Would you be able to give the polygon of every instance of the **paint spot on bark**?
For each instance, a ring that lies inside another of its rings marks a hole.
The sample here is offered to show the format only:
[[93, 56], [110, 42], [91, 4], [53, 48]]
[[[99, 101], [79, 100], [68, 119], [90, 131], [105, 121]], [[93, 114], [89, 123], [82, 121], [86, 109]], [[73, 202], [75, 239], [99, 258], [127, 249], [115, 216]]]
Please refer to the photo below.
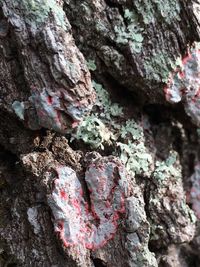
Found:
[[194, 123], [199, 126], [200, 124], [200, 50], [193, 48], [188, 53], [182, 60], [182, 67], [175, 70], [175, 72], [170, 75], [169, 82], [164, 90], [166, 97], [167, 101], [174, 103], [178, 103], [178, 102], [182, 101], [187, 114], [191, 117]]
[[90, 193], [90, 203], [88, 204], [83, 197], [82, 186], [74, 170], [68, 167], [64, 166], [57, 167], [57, 177], [54, 183], [54, 188], [52, 194], [49, 196], [48, 201], [53, 213], [55, 230], [66, 247], [80, 245], [88, 249], [93, 250], [100, 248], [106, 244], [111, 239], [115, 236], [119, 224], [119, 220], [125, 212], [125, 199], [128, 193], [127, 184], [127, 176], [123, 165], [112, 156], [109, 160], [104, 158], [99, 159], [90, 165], [87, 170], [85, 176], [85, 181]]
[[91, 110], [93, 104], [86, 103], [87, 101], [79, 103], [79, 102], [74, 100], [68, 93], [66, 90], [62, 89], [58, 90], [55, 92], [45, 88], [42, 92], [35, 90], [32, 91], [32, 95], [29, 99], [34, 107], [38, 118], [39, 126], [54, 130], [64, 134], [67, 132], [67, 129], [76, 127], [80, 121], [81, 121], [85, 114]]

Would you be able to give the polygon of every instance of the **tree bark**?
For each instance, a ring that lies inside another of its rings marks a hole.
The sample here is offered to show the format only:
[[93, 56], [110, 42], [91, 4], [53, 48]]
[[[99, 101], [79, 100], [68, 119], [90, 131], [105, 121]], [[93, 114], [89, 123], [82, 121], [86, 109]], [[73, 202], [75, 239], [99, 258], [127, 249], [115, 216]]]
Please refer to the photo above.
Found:
[[[60, 267], [64, 266], [153, 267], [190, 267], [199, 266], [200, 261], [199, 226], [200, 215], [199, 166], [199, 91], [194, 91], [200, 84], [200, 51], [198, 42], [200, 37], [200, 5], [199, 1], [171, 0], [161, 1], [153, 0], [137, 1], [123, 0], [0, 0], [0, 183], [0, 266], [45, 266]], [[181, 85], [191, 83], [184, 94], [177, 86], [176, 77], [181, 78]], [[167, 102], [168, 98], [182, 94], [179, 103], [172, 104]]]

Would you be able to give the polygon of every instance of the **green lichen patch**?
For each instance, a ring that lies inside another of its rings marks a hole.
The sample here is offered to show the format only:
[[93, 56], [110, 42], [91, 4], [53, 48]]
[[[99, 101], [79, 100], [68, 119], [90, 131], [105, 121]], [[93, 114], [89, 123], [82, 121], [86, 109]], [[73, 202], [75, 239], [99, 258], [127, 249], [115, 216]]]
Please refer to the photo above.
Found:
[[127, 120], [121, 128], [120, 133], [120, 137], [122, 141], [117, 143], [120, 152], [119, 155], [120, 158], [127, 168], [128, 171], [134, 174], [137, 174], [150, 175], [151, 172], [153, 167], [153, 161], [152, 156], [149, 152], [145, 145], [145, 138], [144, 131], [141, 125], [132, 119], [133, 120]]
[[154, 173], [153, 171], [152, 175], [153, 183], [151, 183], [150, 190], [148, 205], [148, 209], [149, 219], [151, 226], [151, 239], [157, 247], [161, 247], [166, 246], [170, 243], [180, 243], [187, 242], [191, 241], [194, 235], [195, 231], [195, 217], [193, 212], [186, 203], [185, 193], [183, 189], [182, 181], [181, 166], [177, 152], [172, 150], [169, 155], [167, 159], [162, 161], [156, 161]]
[[154, 0], [160, 13], [163, 18], [166, 22], [171, 23], [172, 19], [177, 18], [175, 19], [180, 20], [180, 2], [177, 0]]
[[112, 136], [112, 134], [102, 121], [98, 118], [98, 114], [91, 114], [85, 118], [78, 128], [75, 135], [73, 135], [71, 140], [72, 140], [76, 139], [81, 140], [85, 143], [89, 145], [93, 148], [98, 148], [99, 146], [102, 150], [104, 147], [103, 148], [103, 143], [109, 142]]
[[148, 0], [142, 1], [136, 0], [138, 1], [133, 1], [136, 6], [137, 10], [142, 17], [145, 24], [154, 23], [156, 19], [157, 18], [162, 19], [167, 23], [171, 23], [172, 20], [177, 19], [175, 20], [180, 20], [180, 4], [178, 0]]
[[166, 183], [169, 178], [171, 179], [173, 177], [176, 179], [181, 179], [181, 170], [180, 166], [176, 166], [177, 159], [178, 155], [175, 151], [171, 151], [171, 152], [168, 158], [164, 161], [156, 161], [155, 165], [155, 169], [153, 174], [153, 178], [155, 178], [160, 184], [165, 183]]
[[[134, 1], [135, 9], [133, 8], [130, 9], [126, 8], [124, 10], [124, 18], [126, 21], [126, 26], [122, 24], [116, 25], [114, 29], [116, 36], [116, 42], [119, 44], [124, 45], [128, 44], [134, 53], [140, 53], [142, 48], [144, 37], [143, 31], [144, 31], [143, 27], [151, 23], [153, 24], [157, 23], [161, 20], [168, 24], [169, 24], [174, 20], [180, 20], [180, 4], [178, 0], [166, 0], [168, 1], [160, 0], [149, 0], [141, 1], [138, 0]], [[153, 64], [159, 65], [159, 68], [162, 68], [162, 73], [167, 71], [163, 69], [163, 60], [160, 55], [156, 55], [156, 58], [152, 59], [154, 60]], [[153, 73], [157, 80], [159, 74], [152, 70], [149, 71], [149, 77]], [[152, 58], [147, 64], [147, 68], [150, 69], [151, 65]], [[164, 73], [163, 79], [167, 79], [167, 74]]]
[[95, 71], [96, 69], [96, 65], [94, 60], [91, 59], [86, 62], [87, 64], [88, 69], [92, 71]]
[[116, 22], [114, 28], [115, 37], [113, 38], [113, 42], [114, 41], [121, 46], [125, 46], [128, 45], [134, 54], [135, 53], [140, 53], [142, 48], [143, 40], [144, 39], [143, 34], [144, 29], [141, 25], [140, 20], [138, 15], [134, 10], [130, 10], [126, 8], [125, 7], [123, 17], [120, 17]]
[[85, 143], [89, 145], [93, 148], [99, 148], [104, 149], [105, 143], [110, 144], [115, 138], [115, 132], [114, 130], [116, 126], [114, 121], [115, 120], [111, 121], [111, 117], [118, 118], [123, 115], [123, 109], [116, 103], [112, 103], [112, 102], [108, 93], [102, 86], [102, 85], [97, 83], [93, 81], [93, 85], [95, 90], [96, 90], [97, 96], [95, 105], [91, 114], [85, 117], [83, 121], [79, 125], [75, 133], [72, 133], [72, 140], [76, 139], [81, 140]]
[[196, 133], [197, 131], [198, 138], [200, 138], [200, 128], [197, 128]]
[[153, 163], [151, 154], [149, 153], [148, 152], [142, 140], [138, 143], [134, 143], [134, 142], [130, 140], [127, 144], [125, 143], [118, 142], [117, 144], [119, 148], [119, 156], [122, 161], [125, 165], [128, 171], [132, 173], [133, 174], [142, 174], [148, 176], [150, 171], [152, 170], [151, 165], [152, 167], [152, 162]]
[[44, 23], [45, 23], [51, 13], [54, 17], [57, 25], [61, 27], [66, 28], [65, 18], [65, 14], [62, 8], [62, 6], [60, 6], [56, 0], [47, 0], [49, 1], [43, 0], [17, 0], [12, 2], [14, 2], [15, 9], [19, 9], [24, 11], [23, 12], [26, 23], [33, 27], [39, 26]]
[[127, 21], [128, 26], [126, 27], [123, 25], [116, 25], [114, 28], [114, 29], [116, 36], [116, 42], [120, 44], [125, 45], [129, 43], [130, 46], [134, 52], [138, 53], [142, 52], [141, 51], [143, 39], [142, 31], [143, 33], [143, 28], [141, 28], [139, 23], [137, 14], [135, 12], [128, 10], [130, 9], [125, 9], [124, 13], [124, 17]]
[[145, 59], [144, 62], [144, 66], [147, 79], [156, 81], [161, 82], [167, 83], [168, 81], [170, 72], [177, 66], [175, 65], [180, 63], [179, 62], [169, 58], [169, 56], [166, 51], [153, 54], [151, 57]]
[[101, 118], [102, 119], [106, 121], [104, 122], [108, 122], [108, 120], [110, 120], [112, 116], [117, 118], [118, 117], [122, 117], [123, 115], [123, 109], [119, 104], [115, 103], [112, 102], [110, 98], [109, 93], [104, 89], [102, 85], [93, 81], [93, 86], [95, 90], [97, 95], [96, 104], [100, 112], [99, 115]]
[[12, 105], [13, 110], [14, 110], [16, 115], [22, 120], [24, 120], [24, 104], [23, 102], [15, 101], [14, 101]]
[[134, 119], [126, 119], [123, 108], [117, 103], [112, 102], [108, 92], [104, 89], [102, 85], [95, 82], [92, 83], [96, 91], [97, 97], [95, 106], [92, 113], [86, 117], [84, 119], [80, 124], [75, 132], [72, 133], [72, 140], [81, 140], [85, 143], [91, 146], [92, 150], [98, 148], [103, 150], [105, 145], [113, 146], [113, 155], [118, 156], [125, 165], [127, 170], [133, 174], [144, 174], [149, 176], [152, 170], [153, 164], [152, 156], [145, 144], [145, 138], [144, 131], [140, 123], [135, 121]]

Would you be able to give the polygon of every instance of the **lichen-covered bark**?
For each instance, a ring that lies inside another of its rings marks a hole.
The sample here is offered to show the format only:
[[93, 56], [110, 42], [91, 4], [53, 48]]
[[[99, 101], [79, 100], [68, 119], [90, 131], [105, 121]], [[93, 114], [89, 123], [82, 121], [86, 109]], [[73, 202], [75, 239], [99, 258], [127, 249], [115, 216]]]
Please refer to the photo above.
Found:
[[[0, 0], [0, 185], [0, 266], [63, 266], [154, 267], [158, 266], [183, 267], [191, 267], [198, 266], [200, 262], [199, 225], [199, 130], [185, 112], [184, 107], [192, 95], [198, 100], [199, 68], [199, 56], [194, 57], [192, 62], [193, 66], [187, 65], [187, 83], [186, 98], [182, 97], [183, 104], [172, 105], [165, 100], [166, 87], [173, 97], [174, 82], [169, 79], [181, 74], [180, 62], [189, 51], [200, 51], [188, 47], [199, 41], [199, 3], [195, 1], [169, 0], [165, 1], [149, 0], [142, 1], [116, 0]], [[181, 81], [174, 93], [183, 94]], [[198, 113], [198, 101], [194, 110]]]
[[[71, 27], [63, 11], [61, 6], [55, 4], [55, 11], [51, 10], [54, 6], [48, 6], [48, 3], [38, 3], [22, 1], [3, 1], [2, 6], [2, 17], [1, 21], [3, 34], [1, 41], [2, 56], [1, 65], [1, 82], [3, 89], [4, 105], [8, 108], [13, 109], [18, 117], [30, 128], [35, 130], [43, 127], [53, 129], [63, 133], [75, 122], [80, 120], [86, 111], [90, 110], [94, 101], [94, 94], [91, 83], [90, 75], [86, 66], [83, 56], [75, 45], [71, 32]], [[62, 21], [62, 25], [58, 24], [57, 17]], [[52, 13], [51, 17], [47, 13]], [[5, 61], [3, 58], [10, 59]]]
[[[65, 10], [69, 18], [74, 30], [74, 35], [80, 48], [86, 57], [95, 61], [101, 72], [111, 77], [119, 86], [123, 86], [132, 91], [134, 95], [142, 97], [144, 102], [147, 97], [149, 103], [158, 102], [163, 101], [163, 84], [167, 81], [169, 73], [175, 66], [177, 57], [185, 52], [188, 44], [198, 40], [199, 34], [197, 19], [194, 15], [191, 1], [173, 1], [156, 1], [152, 0], [142, 1], [115, 1], [110, 0], [78, 1], [65, 1]], [[79, 16], [80, 12], [82, 16]]]

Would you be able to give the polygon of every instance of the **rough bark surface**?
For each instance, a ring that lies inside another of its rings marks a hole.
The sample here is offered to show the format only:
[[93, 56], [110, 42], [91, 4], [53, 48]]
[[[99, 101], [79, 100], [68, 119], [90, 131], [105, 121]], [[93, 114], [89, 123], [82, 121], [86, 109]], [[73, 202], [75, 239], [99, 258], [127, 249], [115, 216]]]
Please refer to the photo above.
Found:
[[[193, 49], [199, 53], [200, 23], [200, 2], [188, 0], [147, 0], [143, 1], [117, 0], [0, 0], [0, 217], [0, 266], [36, 266], [129, 267], [194, 267], [200, 265], [200, 227], [199, 152], [200, 131], [184, 110], [184, 103], [170, 104], [165, 100], [164, 89], [174, 71], [180, 71], [180, 61]], [[195, 99], [199, 100], [199, 92], [194, 91]], [[199, 72], [194, 76], [198, 84]], [[188, 63], [188, 74], [191, 70]]]

